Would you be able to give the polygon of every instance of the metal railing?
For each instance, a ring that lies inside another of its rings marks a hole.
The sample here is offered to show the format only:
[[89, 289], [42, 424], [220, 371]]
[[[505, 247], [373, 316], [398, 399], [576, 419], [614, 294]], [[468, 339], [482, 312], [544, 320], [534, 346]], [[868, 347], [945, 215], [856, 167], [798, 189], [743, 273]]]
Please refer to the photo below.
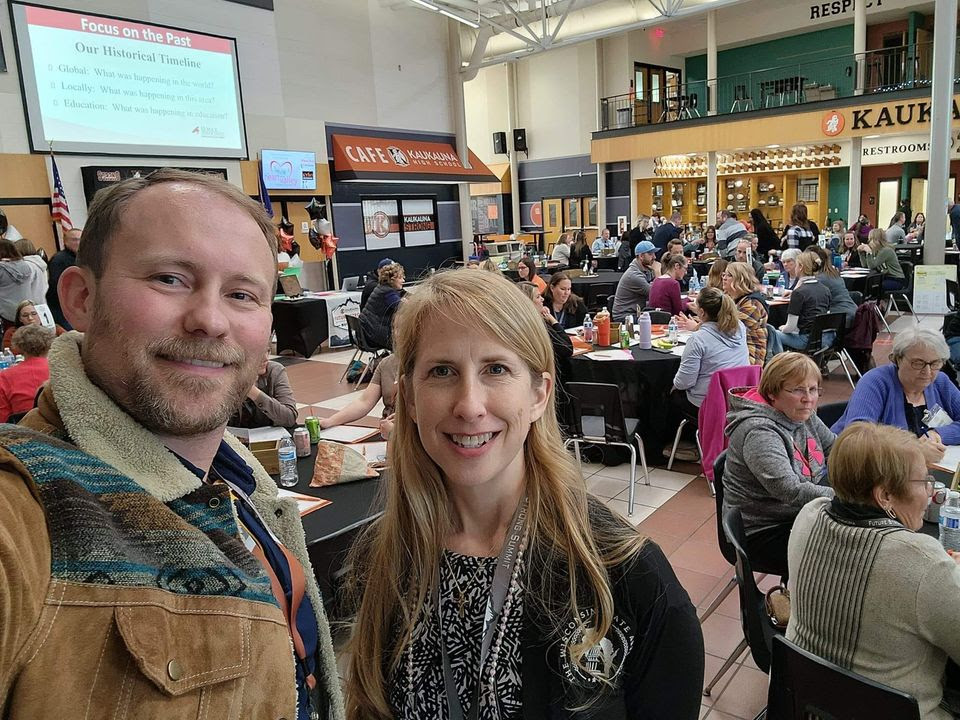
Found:
[[[717, 116], [768, 108], [802, 104], [853, 96], [929, 87], [932, 79], [933, 43], [919, 44], [854, 53], [721, 77], [685, 83], [665, 88], [660, 94], [637, 98], [634, 93], [613, 96], [601, 99], [600, 116], [600, 131], [673, 122], [708, 115], [709, 96], [715, 92]], [[959, 52], [954, 79], [960, 78], [960, 50]]]

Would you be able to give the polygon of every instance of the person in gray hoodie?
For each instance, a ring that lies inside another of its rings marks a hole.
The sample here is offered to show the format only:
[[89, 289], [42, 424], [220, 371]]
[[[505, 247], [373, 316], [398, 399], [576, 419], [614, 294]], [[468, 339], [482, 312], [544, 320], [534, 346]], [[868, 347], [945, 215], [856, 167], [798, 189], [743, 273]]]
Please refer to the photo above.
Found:
[[755, 571], [787, 575], [787, 546], [792, 525], [801, 508], [816, 497], [833, 497], [834, 491], [826, 483], [826, 460], [836, 437], [815, 414], [819, 398], [821, 374], [815, 362], [803, 354], [787, 351], [778, 355], [765, 366], [758, 388], [739, 388], [731, 390], [725, 432], [729, 441], [723, 478], [723, 509], [738, 508], [741, 512], [746, 533], [747, 551]]
[[699, 408], [706, 396], [711, 377], [718, 370], [749, 365], [749, 353], [746, 341], [746, 329], [740, 321], [737, 307], [731, 298], [716, 288], [707, 288], [700, 293], [697, 299], [696, 310], [701, 327], [688, 338], [681, 358], [681, 362], [673, 381], [675, 406], [680, 410], [683, 416], [696, 421]]
[[13, 324], [16, 318], [16, 308], [22, 300], [31, 300], [35, 302], [41, 301], [44, 295], [34, 296], [40, 278], [46, 281], [45, 273], [36, 265], [23, 260], [13, 242], [5, 239], [0, 239], [0, 315], [6, 324]]

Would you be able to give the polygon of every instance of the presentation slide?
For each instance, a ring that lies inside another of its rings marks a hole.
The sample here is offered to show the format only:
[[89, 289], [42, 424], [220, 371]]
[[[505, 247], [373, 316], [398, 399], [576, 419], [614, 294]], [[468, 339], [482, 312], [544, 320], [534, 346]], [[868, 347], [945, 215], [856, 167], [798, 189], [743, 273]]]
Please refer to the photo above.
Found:
[[263, 149], [260, 154], [263, 177], [265, 187], [270, 190], [316, 190], [316, 157], [314, 152]]
[[32, 149], [45, 151], [52, 141], [55, 152], [231, 158], [247, 158], [235, 40], [226, 38], [128, 20], [17, 3], [11, 5]]

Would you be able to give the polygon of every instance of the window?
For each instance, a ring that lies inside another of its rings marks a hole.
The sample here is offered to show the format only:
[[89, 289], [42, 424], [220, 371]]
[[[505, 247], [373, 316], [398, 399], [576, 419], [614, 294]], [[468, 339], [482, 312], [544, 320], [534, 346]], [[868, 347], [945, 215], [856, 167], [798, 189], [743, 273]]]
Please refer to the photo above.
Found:
[[818, 202], [819, 196], [819, 178], [800, 178], [797, 182], [797, 198], [798, 202], [810, 203], [814, 202]]

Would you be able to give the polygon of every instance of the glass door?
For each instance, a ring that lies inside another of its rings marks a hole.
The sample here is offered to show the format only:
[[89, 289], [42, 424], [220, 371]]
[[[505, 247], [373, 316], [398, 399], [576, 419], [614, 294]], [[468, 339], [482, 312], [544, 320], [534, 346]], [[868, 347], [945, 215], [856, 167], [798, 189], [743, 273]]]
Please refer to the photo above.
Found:
[[668, 110], [674, 109], [670, 102], [675, 106], [681, 80], [681, 70], [640, 63], [635, 63], [635, 73], [634, 84], [636, 91], [634, 117], [636, 125], [649, 124], [673, 118]]
[[887, 180], [880, 180], [878, 184], [878, 215], [875, 227], [886, 229], [897, 210], [899, 205], [900, 191], [900, 179], [889, 179]]

